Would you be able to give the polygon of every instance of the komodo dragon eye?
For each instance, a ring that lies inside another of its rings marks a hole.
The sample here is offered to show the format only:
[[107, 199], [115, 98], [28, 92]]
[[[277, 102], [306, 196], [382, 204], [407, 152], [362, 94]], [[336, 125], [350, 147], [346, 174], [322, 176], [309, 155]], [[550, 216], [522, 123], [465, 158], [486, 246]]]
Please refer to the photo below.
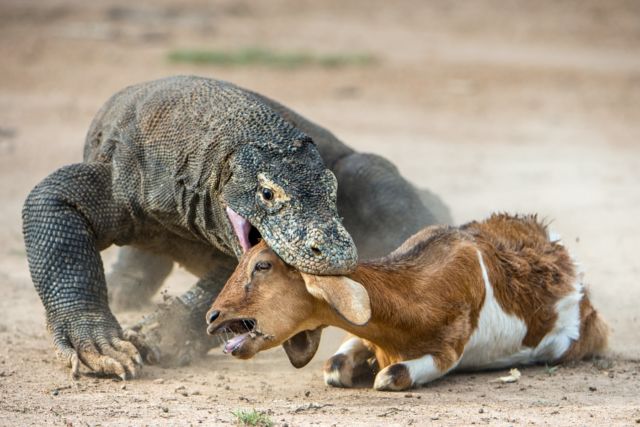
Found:
[[273, 199], [274, 195], [272, 190], [268, 188], [264, 188], [261, 190], [262, 196], [266, 201], [270, 201]]

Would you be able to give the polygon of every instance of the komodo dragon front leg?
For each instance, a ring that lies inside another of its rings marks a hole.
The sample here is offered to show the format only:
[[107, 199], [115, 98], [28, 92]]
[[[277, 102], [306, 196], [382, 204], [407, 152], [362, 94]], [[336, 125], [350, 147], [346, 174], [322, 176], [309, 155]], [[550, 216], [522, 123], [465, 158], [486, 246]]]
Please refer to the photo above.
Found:
[[150, 363], [157, 359], [157, 353], [133, 332], [125, 334], [109, 309], [103, 269], [99, 251], [114, 243], [119, 244], [126, 243], [124, 236], [132, 236], [131, 223], [127, 209], [117, 204], [111, 196], [111, 167], [104, 164], [75, 164], [59, 169], [34, 188], [28, 197], [23, 212], [23, 229], [30, 269], [33, 281], [47, 311], [47, 325], [52, 334], [57, 354], [77, 374], [81, 362], [97, 373], [117, 375], [124, 379], [135, 376], [144, 358]]

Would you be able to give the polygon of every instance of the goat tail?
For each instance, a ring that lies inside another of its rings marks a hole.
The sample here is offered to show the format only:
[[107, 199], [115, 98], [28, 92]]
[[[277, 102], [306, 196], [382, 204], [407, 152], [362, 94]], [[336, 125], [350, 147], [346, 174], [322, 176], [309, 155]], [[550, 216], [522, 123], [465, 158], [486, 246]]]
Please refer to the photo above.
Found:
[[595, 309], [591, 304], [586, 294], [582, 300], [580, 309], [581, 315], [581, 321], [580, 336], [571, 346], [564, 356], [563, 360], [579, 360], [588, 357], [602, 354], [607, 348], [608, 343], [609, 327], [601, 315]]

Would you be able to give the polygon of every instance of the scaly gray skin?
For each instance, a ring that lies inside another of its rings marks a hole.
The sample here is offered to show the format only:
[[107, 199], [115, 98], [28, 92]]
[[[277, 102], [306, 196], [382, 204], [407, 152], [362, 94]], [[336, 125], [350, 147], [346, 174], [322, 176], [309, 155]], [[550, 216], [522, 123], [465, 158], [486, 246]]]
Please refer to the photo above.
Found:
[[[375, 250], [385, 250], [434, 220], [419, 200], [419, 196], [384, 159], [356, 154], [333, 136], [273, 101], [224, 82], [194, 77], [173, 77], [130, 87], [113, 96], [95, 117], [86, 140], [84, 162], [59, 169], [37, 185], [26, 200], [23, 212], [25, 242], [33, 281], [44, 304], [57, 353], [77, 373], [80, 361], [96, 372], [134, 378], [142, 361], [139, 353], [150, 363], [158, 360], [157, 345], [179, 363], [211, 346], [205, 337], [202, 318], [212, 300], [224, 284], [249, 240], [247, 226], [252, 225], [283, 260], [303, 271], [318, 274], [341, 274], [351, 270], [357, 259], [353, 241], [339, 220], [335, 199], [343, 200], [345, 223], [352, 221], [357, 240], [381, 231]], [[125, 283], [133, 277], [143, 285], [131, 290], [131, 299], [148, 298], [170, 271], [175, 260], [202, 279], [188, 292], [148, 318], [140, 327], [147, 336], [122, 330], [109, 308], [100, 251], [113, 244], [126, 245], [111, 278]], [[346, 187], [337, 191], [335, 177], [326, 169], [321, 156]], [[369, 208], [352, 204], [373, 201]], [[265, 195], [264, 188], [271, 189], [271, 199]], [[231, 220], [240, 225], [235, 231]]]

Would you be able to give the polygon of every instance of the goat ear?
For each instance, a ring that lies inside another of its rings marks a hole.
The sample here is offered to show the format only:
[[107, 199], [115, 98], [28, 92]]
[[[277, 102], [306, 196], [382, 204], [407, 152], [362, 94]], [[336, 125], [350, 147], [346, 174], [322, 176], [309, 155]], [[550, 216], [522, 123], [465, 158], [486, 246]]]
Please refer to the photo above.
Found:
[[314, 356], [318, 348], [323, 328], [320, 327], [312, 331], [308, 330], [299, 333], [282, 343], [282, 345], [292, 365], [297, 368], [304, 367]]
[[371, 311], [369, 295], [364, 287], [359, 283], [344, 276], [318, 276], [301, 273], [307, 289], [310, 294], [319, 299], [323, 299], [348, 321], [355, 325], [361, 326], [367, 323], [371, 316]]

